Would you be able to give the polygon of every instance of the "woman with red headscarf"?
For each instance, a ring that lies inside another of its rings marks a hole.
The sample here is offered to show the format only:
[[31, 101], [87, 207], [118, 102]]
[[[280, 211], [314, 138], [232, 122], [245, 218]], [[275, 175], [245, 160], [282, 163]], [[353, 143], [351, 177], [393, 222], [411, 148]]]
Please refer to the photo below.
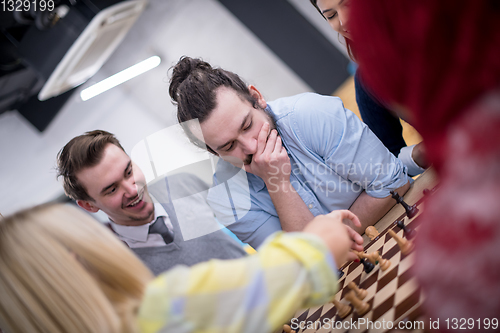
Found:
[[364, 79], [377, 95], [405, 112], [410, 121], [423, 136], [430, 162], [434, 164], [441, 180], [439, 188], [427, 201], [416, 249], [417, 258], [414, 269], [426, 294], [426, 309], [429, 315], [445, 320], [455, 318], [476, 318], [474, 329], [483, 331], [485, 319], [498, 318], [500, 313], [500, 182], [500, 1], [496, 0], [357, 0], [352, 2], [350, 27], [356, 59]]

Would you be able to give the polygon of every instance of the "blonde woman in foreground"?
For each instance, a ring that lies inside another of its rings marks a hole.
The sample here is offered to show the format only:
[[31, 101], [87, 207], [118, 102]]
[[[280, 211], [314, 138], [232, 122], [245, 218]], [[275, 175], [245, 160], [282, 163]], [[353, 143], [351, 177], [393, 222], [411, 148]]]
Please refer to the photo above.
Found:
[[67, 205], [43, 205], [21, 212], [0, 221], [0, 325], [5, 332], [45, 332], [49, 333], [108, 332], [271, 332], [288, 320], [298, 308], [327, 302], [335, 295], [337, 283], [336, 267], [347, 259], [350, 248], [359, 249], [363, 239], [342, 224], [342, 219], [348, 219], [358, 226], [359, 220], [350, 211], [337, 211], [316, 218], [300, 233], [276, 233], [269, 237], [256, 255], [239, 259], [222, 261], [214, 260], [191, 267], [178, 266], [156, 278], [126, 246], [109, 231], [77, 208]]

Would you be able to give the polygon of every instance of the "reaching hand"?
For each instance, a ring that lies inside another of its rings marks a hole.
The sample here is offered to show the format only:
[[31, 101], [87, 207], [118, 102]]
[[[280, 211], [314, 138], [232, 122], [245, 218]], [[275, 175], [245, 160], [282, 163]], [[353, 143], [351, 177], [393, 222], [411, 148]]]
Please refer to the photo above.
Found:
[[[353, 242], [352, 243], [351, 249], [359, 252], [364, 250], [363, 245], [363, 240], [362, 236], [350, 227], [346, 226], [349, 235]], [[347, 260], [345, 261], [352, 261], [358, 259], [357, 255], [351, 251], [350, 251], [347, 256]]]
[[358, 218], [351, 212], [347, 210], [337, 210], [325, 215], [321, 215], [317, 216], [305, 227], [303, 231], [317, 235], [325, 242], [335, 259], [338, 266], [342, 265], [345, 261], [357, 258], [350, 250], [362, 251], [363, 238], [351, 228], [343, 223], [344, 219], [350, 220], [355, 226], [360, 226], [361, 224]]

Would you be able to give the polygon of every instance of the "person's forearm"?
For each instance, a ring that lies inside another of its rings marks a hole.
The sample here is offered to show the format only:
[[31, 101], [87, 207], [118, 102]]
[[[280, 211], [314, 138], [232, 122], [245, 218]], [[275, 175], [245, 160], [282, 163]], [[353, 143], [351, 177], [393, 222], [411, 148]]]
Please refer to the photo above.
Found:
[[[376, 198], [372, 197], [363, 191], [349, 209], [352, 212], [357, 215], [361, 223], [361, 227], [351, 226], [356, 232], [363, 234], [366, 228], [374, 224], [382, 218], [396, 203], [394, 199], [390, 196], [383, 198]], [[407, 184], [401, 187], [396, 190], [401, 196], [405, 194], [410, 187], [409, 181]]]
[[272, 332], [282, 325], [300, 308], [322, 304], [328, 301], [335, 295], [337, 288], [336, 266], [326, 245], [320, 237], [310, 234], [287, 234], [282, 233], [271, 236], [255, 255], [233, 260], [213, 260], [188, 267], [180, 265], [161, 275], [148, 285], [138, 316], [140, 331], [145, 333], [162, 331], [175, 332], [179, 331], [188, 332], [208, 331], [241, 332], [243, 325], [251, 324], [254, 332]]
[[300, 196], [293, 187], [290, 182], [284, 182], [279, 184], [273, 184], [271, 182], [268, 186], [268, 191], [277, 212], [283, 231], [301, 231], [314, 217]]

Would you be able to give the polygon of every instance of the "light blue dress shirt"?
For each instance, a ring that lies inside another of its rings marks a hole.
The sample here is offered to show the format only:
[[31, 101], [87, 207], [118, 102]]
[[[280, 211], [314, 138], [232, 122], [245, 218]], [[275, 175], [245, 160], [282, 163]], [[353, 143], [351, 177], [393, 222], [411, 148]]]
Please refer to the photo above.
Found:
[[[340, 98], [310, 93], [306, 93], [269, 102], [266, 110], [276, 121], [277, 129], [290, 158], [292, 169], [290, 181], [313, 215], [325, 214], [338, 209], [348, 209], [363, 191], [374, 198], [383, 198], [389, 196], [390, 192], [406, 184], [410, 179], [407, 174], [407, 168], [394, 156], [356, 115], [344, 107]], [[226, 226], [244, 242], [256, 248], [272, 233], [281, 229], [278, 215], [269, 195], [275, 187], [271, 184], [268, 189], [262, 179], [220, 159], [214, 178], [214, 184], [209, 192], [208, 201], [220, 222]]]

